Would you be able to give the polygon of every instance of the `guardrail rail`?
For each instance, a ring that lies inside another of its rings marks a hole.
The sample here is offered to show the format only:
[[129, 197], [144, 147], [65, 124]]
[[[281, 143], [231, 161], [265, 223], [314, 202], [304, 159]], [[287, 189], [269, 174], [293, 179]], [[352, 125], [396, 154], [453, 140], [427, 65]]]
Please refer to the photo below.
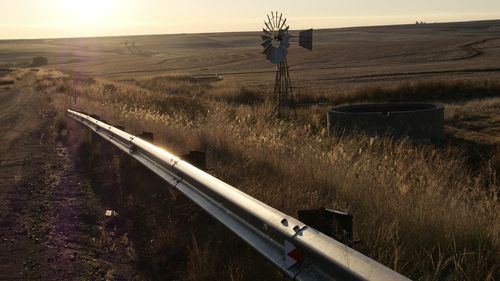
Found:
[[322, 233], [296, 219], [273, 208], [235, 188], [182, 160], [169, 152], [146, 141], [81, 112], [68, 108], [68, 115], [137, 160], [193, 201], [220, 222], [236, 234], [270, 261], [280, 270], [295, 280], [311, 281], [316, 280], [334, 280], [338, 281], [349, 280], [400, 281], [409, 279], [366, 256]]

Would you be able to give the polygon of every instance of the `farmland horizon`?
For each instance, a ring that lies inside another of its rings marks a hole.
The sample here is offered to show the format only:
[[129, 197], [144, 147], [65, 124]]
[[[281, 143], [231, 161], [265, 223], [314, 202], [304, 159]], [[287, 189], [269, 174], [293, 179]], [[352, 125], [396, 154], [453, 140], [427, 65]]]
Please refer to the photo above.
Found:
[[286, 1], [286, 5], [259, 0], [248, 2], [217, 0], [208, 2], [196, 0], [188, 1], [174, 0], [170, 1], [148, 0], [141, 1], [127, 0], [89, 0], [85, 1], [69, 0], [49, 0], [43, 1], [26, 0], [15, 2], [1, 2], [0, 6], [5, 11], [0, 19], [0, 40], [7, 39], [76, 38], [162, 34], [242, 32], [259, 30], [270, 11], [277, 11], [287, 18], [287, 24], [293, 29], [322, 29], [410, 24], [417, 22], [451, 22], [480, 21], [490, 19], [500, 19], [500, 2], [489, 0], [470, 1], [464, 0], [424, 0], [416, 2], [387, 0], [346, 2], [337, 0], [316, 0], [305, 3], [295, 0]]
[[[101, 34], [72, 36], [70, 35], [54, 36], [46, 35], [48, 36], [4, 37], [3, 38], [0, 32], [0, 41], [23, 40], [46, 40], [69, 39], [96, 38], [108, 38], [131, 37], [152, 36], [175, 35], [180, 35], [187, 34], [191, 35], [202, 34], [213, 34], [236, 33], [252, 33], [261, 32], [258, 29], [222, 30], [213, 29], [215, 30], [197, 31], [181, 31], [177, 32], [175, 31], [135, 33]], [[500, 21], [500, 16], [496, 17], [484, 18], [477, 18], [437, 21], [433, 21], [417, 20], [405, 22], [402, 21], [398, 22], [349, 25], [327, 26], [321, 26], [317, 27], [311, 26], [301, 25], [295, 28], [290, 28], [293, 30], [299, 30], [312, 28], [316, 30], [352, 29], [355, 28], [368, 28], [415, 25], [416, 23], [425, 24], [450, 24], [463, 23], [486, 22], [493, 22]], [[2, 27], [1, 22], [0, 27]]]

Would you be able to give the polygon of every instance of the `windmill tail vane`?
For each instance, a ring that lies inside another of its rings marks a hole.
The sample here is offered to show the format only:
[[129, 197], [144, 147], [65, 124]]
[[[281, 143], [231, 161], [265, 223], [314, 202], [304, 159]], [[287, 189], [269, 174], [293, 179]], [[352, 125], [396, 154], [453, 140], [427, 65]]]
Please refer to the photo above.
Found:
[[[292, 36], [289, 31], [289, 27], [286, 23], [287, 19], [277, 12], [271, 12], [271, 15], [267, 15], [267, 21], [264, 21], [263, 32], [261, 36], [262, 40], [261, 46], [265, 49], [263, 52], [266, 56], [267, 60], [276, 65], [276, 73], [273, 98], [274, 108], [274, 112], [278, 115], [282, 115], [284, 107], [293, 107], [295, 106], [292, 87], [287, 60], [288, 50], [290, 46], [290, 39]], [[299, 46], [308, 50], [312, 50], [313, 29], [309, 29], [299, 33]]]

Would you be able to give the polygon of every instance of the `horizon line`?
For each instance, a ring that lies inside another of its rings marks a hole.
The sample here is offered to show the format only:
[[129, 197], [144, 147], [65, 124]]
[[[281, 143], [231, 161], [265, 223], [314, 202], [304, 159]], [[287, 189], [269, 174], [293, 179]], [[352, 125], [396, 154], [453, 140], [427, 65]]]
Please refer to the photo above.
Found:
[[[42, 37], [20, 38], [0, 38], [0, 41], [18, 41], [41, 40], [50, 40], [73, 39], [105, 38], [135, 37], [148, 36], [184, 35], [210, 34], [231, 33], [250, 33], [261, 32], [258, 30], [239, 30], [237, 31], [219, 31], [197, 32], [189, 32], [167, 33], [154, 33], [132, 34], [110, 35], [83, 36], [51, 37]], [[342, 26], [337, 27], [315, 28], [312, 29], [316, 30], [325, 30], [344, 29], [359, 28], [382, 27], [401, 26], [412, 25], [416, 25], [416, 23], [399, 23], [395, 24], [384, 24], [364, 25]], [[481, 22], [496, 21], [500, 21], [500, 18], [495, 18], [493, 19], [485, 19], [471, 20], [457, 21], [427, 22], [423, 23], [427, 25], [438, 24], [463, 23]], [[302, 30], [301, 28], [296, 30]]]

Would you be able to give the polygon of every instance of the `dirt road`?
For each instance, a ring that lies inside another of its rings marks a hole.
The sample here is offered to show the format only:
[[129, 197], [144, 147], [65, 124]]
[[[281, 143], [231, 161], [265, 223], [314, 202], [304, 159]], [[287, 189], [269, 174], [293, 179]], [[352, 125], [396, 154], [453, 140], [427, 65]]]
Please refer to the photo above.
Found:
[[128, 240], [126, 231], [120, 231], [118, 236], [111, 230], [113, 221], [104, 216], [106, 208], [100, 205], [88, 180], [74, 166], [72, 157], [63, 144], [56, 142], [55, 113], [46, 99], [34, 90], [35, 74], [29, 72], [10, 89], [0, 88], [0, 280], [140, 280], [135, 271], [134, 250], [132, 243]]

